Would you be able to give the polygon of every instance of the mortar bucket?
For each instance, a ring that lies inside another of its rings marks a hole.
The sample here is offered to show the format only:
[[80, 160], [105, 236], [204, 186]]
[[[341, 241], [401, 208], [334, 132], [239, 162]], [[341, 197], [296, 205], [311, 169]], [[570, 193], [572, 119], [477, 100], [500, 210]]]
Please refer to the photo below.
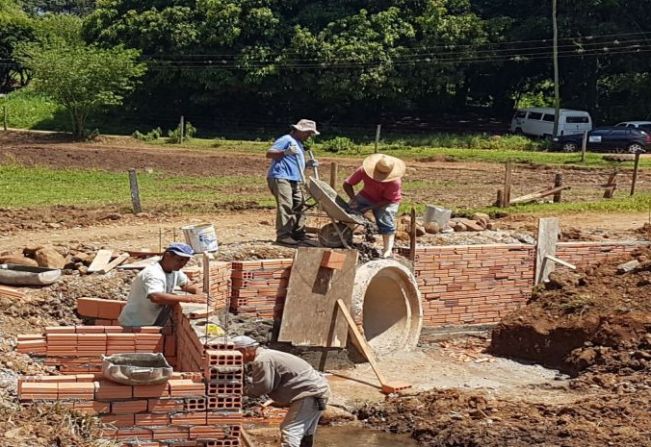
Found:
[[218, 250], [218, 245], [216, 232], [214, 226], [211, 224], [200, 224], [198, 225], [193, 225], [185, 226], [181, 228], [184, 234], [186, 242], [190, 245], [196, 253], [209, 252], [214, 252]]

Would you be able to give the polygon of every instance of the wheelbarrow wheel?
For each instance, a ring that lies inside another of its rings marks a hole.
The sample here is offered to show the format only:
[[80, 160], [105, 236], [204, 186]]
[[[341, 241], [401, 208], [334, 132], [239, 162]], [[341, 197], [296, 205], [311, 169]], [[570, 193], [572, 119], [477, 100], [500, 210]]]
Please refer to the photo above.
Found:
[[319, 242], [322, 246], [330, 248], [342, 248], [344, 245], [341, 240], [337, 231], [337, 226], [341, 233], [346, 244], [351, 244], [353, 239], [353, 230], [347, 225], [343, 223], [329, 223], [320, 228], [318, 235]]

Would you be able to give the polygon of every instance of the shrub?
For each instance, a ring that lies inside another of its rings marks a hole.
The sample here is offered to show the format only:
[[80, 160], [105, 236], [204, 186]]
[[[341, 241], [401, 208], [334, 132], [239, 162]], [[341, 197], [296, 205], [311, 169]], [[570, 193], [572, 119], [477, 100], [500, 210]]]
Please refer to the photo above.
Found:
[[160, 127], [158, 127], [144, 134], [136, 130], [132, 135], [133, 138], [143, 141], [153, 141], [157, 140], [162, 137], [162, 131]]
[[[182, 133], [181, 125], [180, 124], [173, 130], [168, 130], [168, 137], [167, 142], [171, 144], [176, 144], [181, 143], [181, 139]], [[184, 128], [185, 126], [185, 131], [183, 135], [183, 141], [187, 141], [191, 140], [194, 135], [196, 134], [197, 130], [190, 122], [186, 122]]]
[[322, 149], [328, 152], [337, 153], [341, 151], [345, 151], [350, 150], [356, 148], [356, 147], [352, 140], [346, 137], [336, 137], [331, 139], [323, 141], [321, 144]]

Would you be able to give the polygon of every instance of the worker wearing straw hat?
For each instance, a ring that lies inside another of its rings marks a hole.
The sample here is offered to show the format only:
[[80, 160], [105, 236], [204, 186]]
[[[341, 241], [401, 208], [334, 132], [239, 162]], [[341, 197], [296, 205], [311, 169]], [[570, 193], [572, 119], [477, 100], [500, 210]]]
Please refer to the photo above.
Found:
[[[363, 213], [369, 210], [373, 212], [379, 231], [383, 239], [383, 248], [382, 257], [387, 258], [391, 256], [394, 244], [396, 228], [395, 221], [401, 199], [401, 178], [405, 175], [406, 167], [403, 161], [394, 157], [381, 154], [375, 154], [366, 158], [363, 163], [343, 184], [343, 188], [351, 200], [350, 205], [352, 209]], [[363, 181], [363, 187], [359, 193], [355, 193], [354, 186]]]

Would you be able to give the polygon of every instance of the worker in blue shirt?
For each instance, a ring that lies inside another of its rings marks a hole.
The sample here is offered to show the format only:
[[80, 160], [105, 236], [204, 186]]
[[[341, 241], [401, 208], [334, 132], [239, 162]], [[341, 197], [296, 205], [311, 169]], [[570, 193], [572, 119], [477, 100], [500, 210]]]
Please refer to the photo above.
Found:
[[317, 160], [306, 160], [303, 142], [314, 135], [320, 135], [313, 120], [302, 119], [296, 124], [292, 125], [290, 133], [276, 140], [265, 156], [272, 160], [267, 177], [268, 185], [276, 200], [277, 207], [276, 220], [276, 241], [281, 244], [294, 245], [305, 239], [305, 217], [303, 213], [304, 201], [301, 185], [304, 180], [304, 171], [306, 167], [318, 167]]

